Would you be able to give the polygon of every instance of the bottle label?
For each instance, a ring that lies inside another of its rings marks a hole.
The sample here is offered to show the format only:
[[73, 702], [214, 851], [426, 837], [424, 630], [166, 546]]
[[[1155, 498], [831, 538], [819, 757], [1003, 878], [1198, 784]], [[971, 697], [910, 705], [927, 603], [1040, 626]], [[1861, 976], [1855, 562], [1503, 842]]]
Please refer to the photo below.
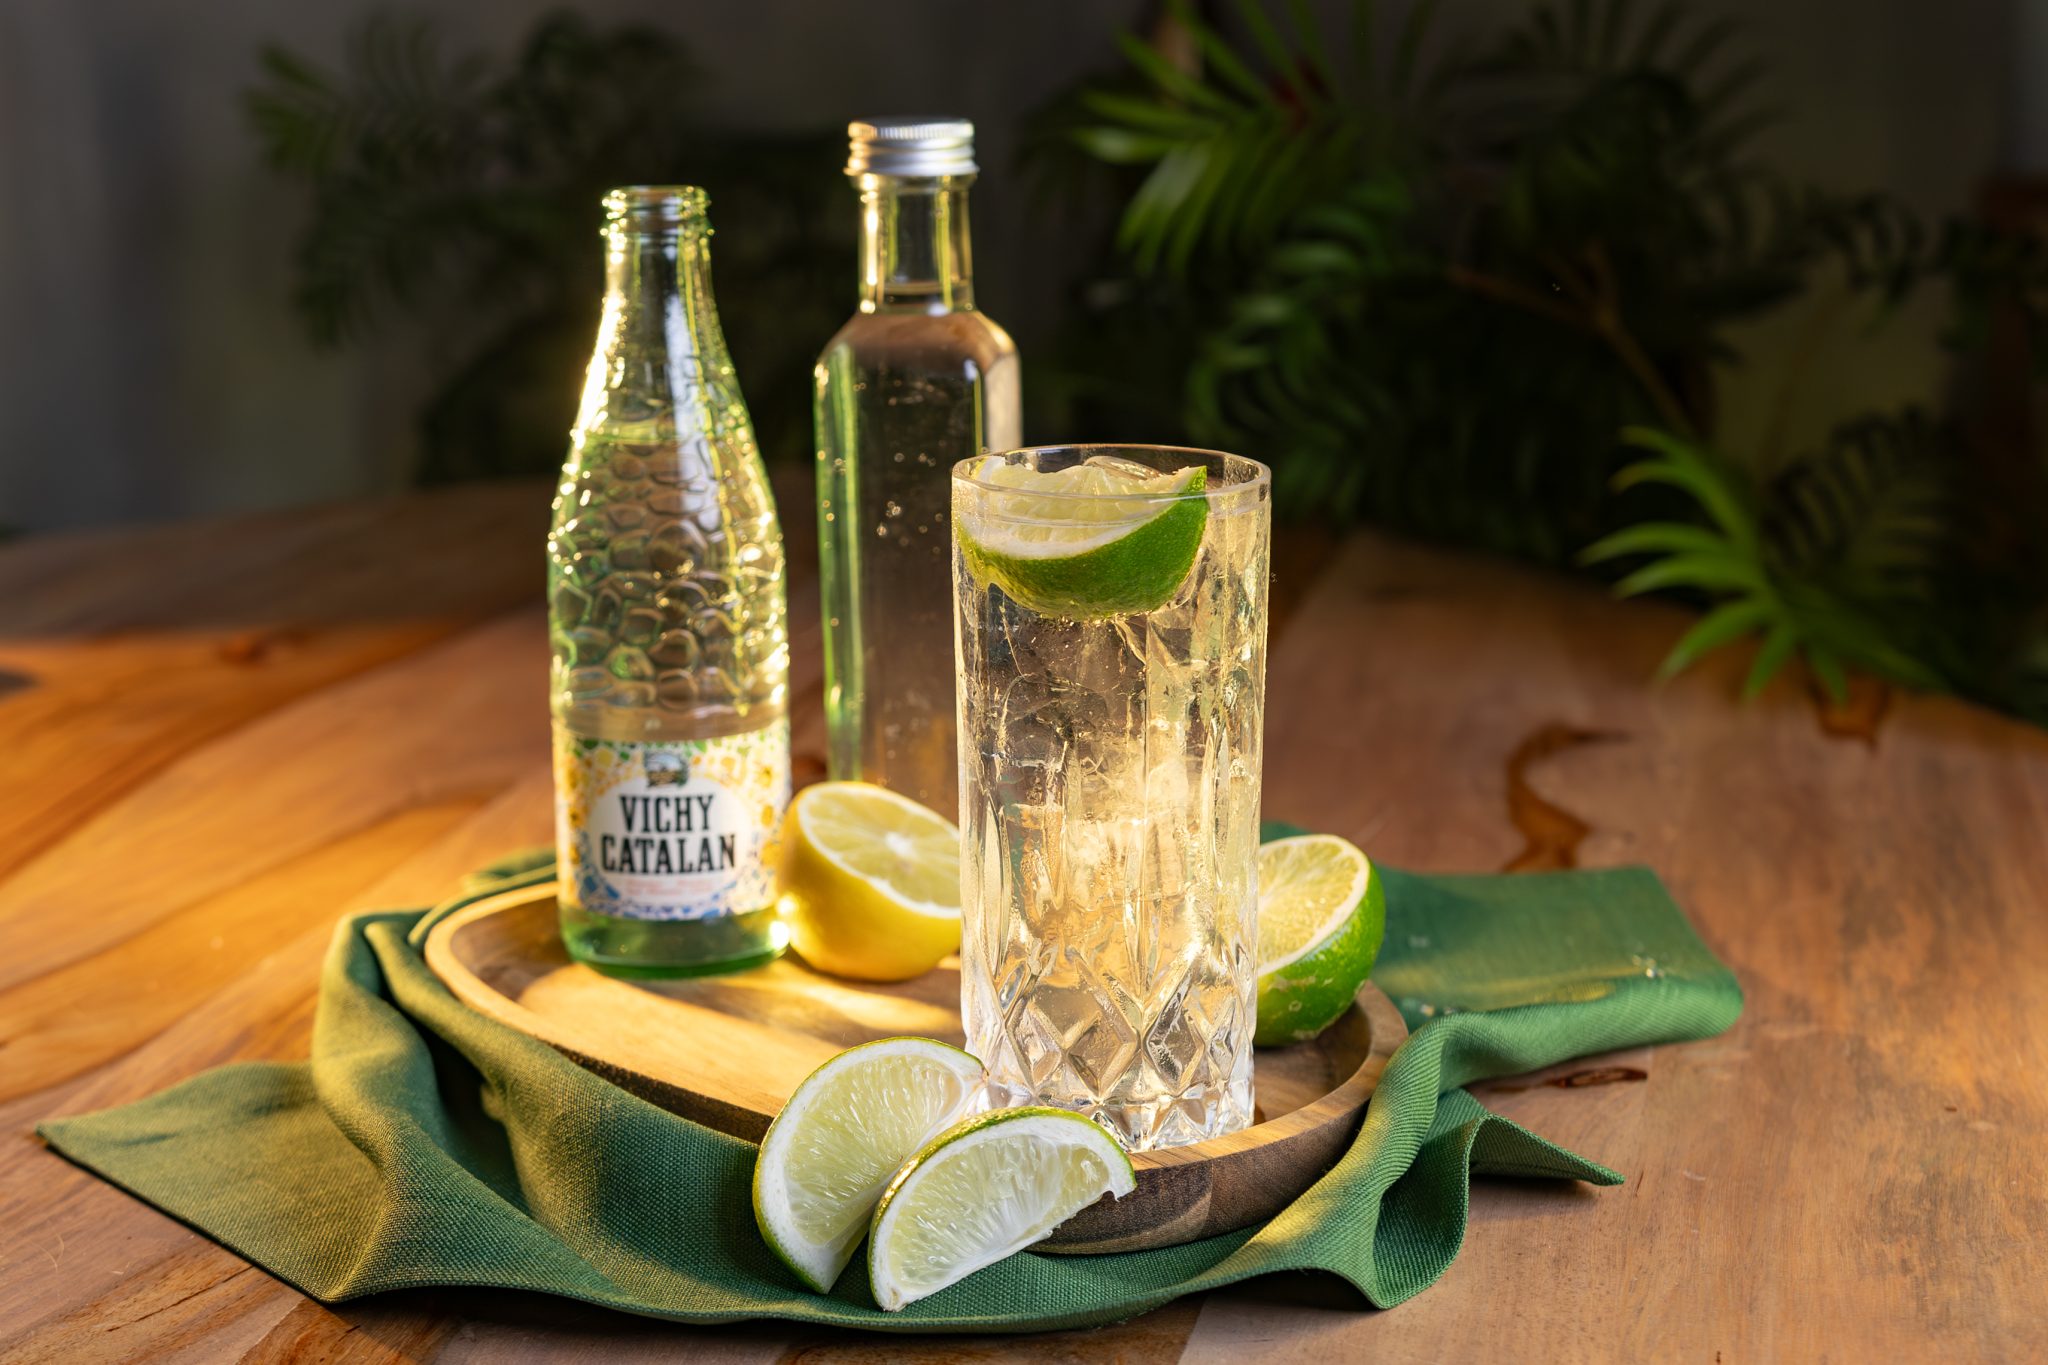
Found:
[[781, 826], [790, 795], [789, 725], [786, 717], [752, 733], [677, 742], [621, 742], [576, 736], [558, 724], [554, 733], [558, 869], [562, 899], [589, 913], [644, 920], [704, 920], [767, 908], [775, 899], [774, 881]]

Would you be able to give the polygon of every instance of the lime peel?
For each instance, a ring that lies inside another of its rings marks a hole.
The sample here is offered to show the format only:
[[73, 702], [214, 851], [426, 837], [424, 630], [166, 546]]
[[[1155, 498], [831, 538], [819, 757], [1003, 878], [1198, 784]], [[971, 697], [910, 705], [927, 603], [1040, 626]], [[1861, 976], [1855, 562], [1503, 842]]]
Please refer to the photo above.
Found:
[[977, 581], [994, 585], [1027, 609], [1054, 618], [1086, 620], [1149, 612], [1169, 601], [1185, 582], [1199, 552], [1208, 517], [1205, 466], [1149, 475], [1122, 472], [1117, 464], [1092, 461], [1055, 471], [1035, 471], [990, 455], [977, 466], [973, 482], [1001, 490], [956, 497], [955, 526], [964, 561]]
[[[876, 1208], [869, 1236], [870, 1283], [879, 1307], [896, 1311], [1042, 1240], [1066, 1220], [1107, 1194], [1120, 1199], [1135, 1190], [1136, 1174], [1128, 1155], [1112, 1134], [1087, 1118], [1064, 1109], [1033, 1106], [1000, 1110], [968, 1118], [935, 1137], [901, 1168]], [[955, 1238], [952, 1246], [931, 1245], [934, 1235]]]
[[764, 1135], [755, 1167], [752, 1190], [756, 1221], [771, 1251], [810, 1288], [825, 1294], [851, 1260], [875, 1205], [906, 1159], [968, 1108], [981, 1091], [982, 1062], [959, 1048], [927, 1038], [888, 1038], [857, 1046], [826, 1061], [798, 1086]]
[[1368, 858], [1351, 843], [1334, 835], [1305, 835], [1268, 842], [1260, 848], [1260, 958], [1255, 1043], [1260, 1046], [1279, 1046], [1311, 1040], [1347, 1011], [1373, 967], [1385, 933], [1384, 885]]

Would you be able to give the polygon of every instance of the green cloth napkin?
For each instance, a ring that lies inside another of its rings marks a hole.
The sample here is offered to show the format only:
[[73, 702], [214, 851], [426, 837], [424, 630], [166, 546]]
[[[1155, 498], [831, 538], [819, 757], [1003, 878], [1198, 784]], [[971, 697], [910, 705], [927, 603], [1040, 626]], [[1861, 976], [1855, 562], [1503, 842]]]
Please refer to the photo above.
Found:
[[1734, 977], [1704, 948], [1652, 873], [1638, 868], [1513, 876], [1421, 876], [1386, 870], [1389, 932], [1375, 977], [1416, 1029], [1388, 1065], [1352, 1148], [1326, 1177], [1267, 1225], [1156, 1251], [1088, 1257], [1018, 1254], [896, 1314], [875, 1309], [859, 1258], [828, 1297], [804, 1291], [766, 1249], [754, 1225], [749, 1188], [755, 1147], [642, 1102], [530, 1038], [466, 1009], [427, 970], [416, 948], [426, 921], [490, 893], [552, 875], [544, 860], [501, 863], [438, 910], [365, 913], [341, 922], [323, 971], [310, 1062], [227, 1064], [132, 1105], [43, 1124], [50, 1146], [324, 1301], [416, 1286], [491, 1286], [555, 1294], [646, 1315], [703, 1323], [762, 1317], [896, 1331], [1054, 1329], [1124, 1319], [1184, 1295], [1280, 1270], [1330, 1271], [1382, 1308], [1410, 1298], [1443, 1274], [1463, 1242], [1471, 1174], [1557, 1177], [1613, 1185], [1622, 1177], [1488, 1112], [1459, 1087], [1602, 1050], [1711, 1036], [1731, 1025], [1742, 1005]]

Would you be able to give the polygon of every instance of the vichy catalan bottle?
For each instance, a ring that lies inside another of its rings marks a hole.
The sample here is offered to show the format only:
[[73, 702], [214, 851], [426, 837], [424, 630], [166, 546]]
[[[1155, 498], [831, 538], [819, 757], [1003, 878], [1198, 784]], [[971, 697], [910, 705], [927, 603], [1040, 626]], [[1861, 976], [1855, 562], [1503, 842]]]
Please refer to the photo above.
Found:
[[735, 969], [774, 958], [788, 938], [774, 907], [775, 846], [790, 793], [784, 555], [774, 504], [711, 294], [707, 196], [694, 186], [617, 188], [605, 197], [606, 289], [597, 338], [554, 507], [548, 554], [559, 899], [563, 938], [572, 957], [620, 975], [690, 975]]
[[1021, 445], [1019, 363], [1011, 338], [975, 307], [967, 195], [976, 173], [971, 122], [952, 119], [876, 119], [851, 123], [848, 174], [858, 189], [862, 213], [859, 310], [827, 344], [815, 368], [814, 394], [829, 776], [877, 782], [950, 816], [957, 807], [949, 513], [950, 468], [962, 458]]

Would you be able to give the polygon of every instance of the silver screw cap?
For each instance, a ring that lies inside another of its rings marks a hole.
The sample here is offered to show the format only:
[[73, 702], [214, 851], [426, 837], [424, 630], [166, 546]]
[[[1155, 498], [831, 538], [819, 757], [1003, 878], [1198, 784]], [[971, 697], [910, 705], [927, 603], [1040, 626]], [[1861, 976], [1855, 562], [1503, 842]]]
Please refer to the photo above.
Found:
[[975, 173], [972, 123], [965, 119], [900, 117], [851, 121], [848, 127], [850, 149], [846, 171], [848, 175], [873, 174], [912, 177], [934, 177]]

